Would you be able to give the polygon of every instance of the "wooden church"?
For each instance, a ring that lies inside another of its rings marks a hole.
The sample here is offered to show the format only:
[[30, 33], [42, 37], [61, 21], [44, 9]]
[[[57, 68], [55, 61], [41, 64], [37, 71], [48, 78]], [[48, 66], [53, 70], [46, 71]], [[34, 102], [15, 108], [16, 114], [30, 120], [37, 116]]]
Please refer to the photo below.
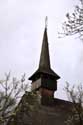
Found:
[[[29, 81], [30, 79], [32, 82], [32, 91], [37, 93], [39, 96], [39, 105], [36, 105], [35, 107], [35, 102], [33, 97], [31, 102], [31, 99], [30, 101], [28, 100], [32, 97], [30, 93], [26, 92], [23, 96], [19, 104], [17, 109], [20, 109], [18, 110], [17, 111], [15, 117], [10, 119], [8, 123], [8, 125], [65, 125], [69, 115], [71, 114], [71, 111], [72, 103], [67, 101], [55, 98], [54, 97], [54, 92], [57, 91], [57, 80], [60, 79], [60, 76], [51, 69], [50, 58], [48, 42], [47, 30], [47, 26], [45, 26], [43, 38], [40, 59], [38, 68], [33, 75], [29, 77]], [[35, 108], [35, 110], [30, 110], [29, 109], [28, 103], [30, 103], [33, 109], [34, 106]]]

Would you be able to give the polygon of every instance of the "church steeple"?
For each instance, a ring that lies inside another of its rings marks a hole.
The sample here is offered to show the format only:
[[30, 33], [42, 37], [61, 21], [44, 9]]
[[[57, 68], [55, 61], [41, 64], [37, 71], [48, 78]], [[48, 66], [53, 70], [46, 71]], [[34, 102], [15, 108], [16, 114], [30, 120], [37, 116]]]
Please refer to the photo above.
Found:
[[37, 70], [29, 79], [30, 80], [32, 80], [32, 90], [36, 91], [40, 91], [42, 99], [41, 99], [44, 105], [44, 101], [46, 103], [45, 99], [46, 100], [48, 101], [46, 102], [50, 102], [48, 98], [51, 97], [53, 97], [54, 91], [58, 90], [57, 89], [57, 81], [60, 77], [51, 69], [50, 61], [49, 48], [48, 43], [47, 28], [47, 24], [45, 24], [45, 28], [43, 37], [42, 46], [41, 53], [40, 57], [39, 66]]
[[51, 68], [50, 60], [49, 49], [48, 41], [47, 30], [47, 26], [45, 23], [45, 28], [43, 37], [42, 46], [41, 53], [40, 57], [39, 66], [36, 72], [30, 77], [29, 76], [29, 80], [35, 80], [36, 77], [41, 77], [39, 76], [43, 73], [50, 75], [52, 77], [56, 78], [56, 80], [60, 78]]
[[48, 40], [47, 32], [47, 28], [45, 27], [43, 38], [43, 40], [41, 52], [39, 65], [39, 69], [48, 71], [50, 68], [50, 58], [49, 53]]

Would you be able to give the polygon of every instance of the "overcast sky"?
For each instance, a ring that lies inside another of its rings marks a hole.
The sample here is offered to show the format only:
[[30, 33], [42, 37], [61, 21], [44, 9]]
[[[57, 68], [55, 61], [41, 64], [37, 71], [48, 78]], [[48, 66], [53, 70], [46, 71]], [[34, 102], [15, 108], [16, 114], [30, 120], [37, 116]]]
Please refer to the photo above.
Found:
[[82, 78], [83, 70], [83, 44], [78, 38], [74, 37], [67, 37], [59, 39], [58, 36], [58, 31], [60, 31], [62, 23], [65, 19], [65, 15], [68, 11], [69, 12], [74, 9], [74, 5], [78, 4], [78, 0], [0, 0], [0, 77], [1, 79], [3, 75], [6, 71], [7, 72], [11, 71], [11, 74], [15, 76], [19, 76], [23, 74], [25, 71], [27, 78], [28, 78], [38, 67], [42, 41], [45, 24], [45, 16], [48, 16], [48, 36], [50, 53], [51, 63], [52, 69], [61, 76], [61, 80], [58, 81], [58, 91], [57, 96], [61, 98], [65, 98], [64, 95], [63, 89], [65, 85], [65, 81], [67, 81], [71, 84], [79, 83], [83, 81], [83, 76]]

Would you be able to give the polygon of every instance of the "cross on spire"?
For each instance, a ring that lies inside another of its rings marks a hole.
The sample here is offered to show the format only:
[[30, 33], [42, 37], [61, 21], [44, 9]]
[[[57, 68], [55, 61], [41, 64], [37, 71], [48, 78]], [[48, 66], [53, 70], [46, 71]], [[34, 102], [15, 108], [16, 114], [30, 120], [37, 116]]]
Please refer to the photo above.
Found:
[[45, 27], [47, 30], [48, 21], [48, 17], [46, 15], [45, 20]]

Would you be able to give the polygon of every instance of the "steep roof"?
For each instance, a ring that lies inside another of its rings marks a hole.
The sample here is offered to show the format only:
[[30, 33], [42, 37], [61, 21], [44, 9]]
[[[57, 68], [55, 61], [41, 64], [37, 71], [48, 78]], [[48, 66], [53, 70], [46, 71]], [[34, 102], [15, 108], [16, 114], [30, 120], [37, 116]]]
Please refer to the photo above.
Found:
[[69, 116], [71, 115], [73, 106], [73, 103], [63, 100], [59, 99], [54, 99], [53, 103], [54, 101], [53, 105], [49, 106], [39, 105], [38, 104], [35, 100], [35, 98], [33, 98], [33, 95], [28, 93], [25, 93], [22, 98], [18, 106], [17, 107], [18, 110], [17, 111], [15, 116], [10, 119], [7, 125], [20, 125], [18, 124], [23, 125], [64, 125], [66, 121], [67, 121]]
[[41, 53], [39, 65], [39, 69], [45, 69], [46, 70], [50, 69], [50, 59], [49, 52], [48, 41], [47, 32], [47, 28], [45, 28], [43, 39]]
[[50, 75], [56, 78], [57, 79], [61, 78], [51, 69], [50, 60], [49, 50], [48, 41], [47, 30], [46, 26], [45, 28], [43, 38], [42, 46], [40, 58], [38, 70], [29, 78], [29, 80], [33, 80], [36, 75], [43, 73]]

